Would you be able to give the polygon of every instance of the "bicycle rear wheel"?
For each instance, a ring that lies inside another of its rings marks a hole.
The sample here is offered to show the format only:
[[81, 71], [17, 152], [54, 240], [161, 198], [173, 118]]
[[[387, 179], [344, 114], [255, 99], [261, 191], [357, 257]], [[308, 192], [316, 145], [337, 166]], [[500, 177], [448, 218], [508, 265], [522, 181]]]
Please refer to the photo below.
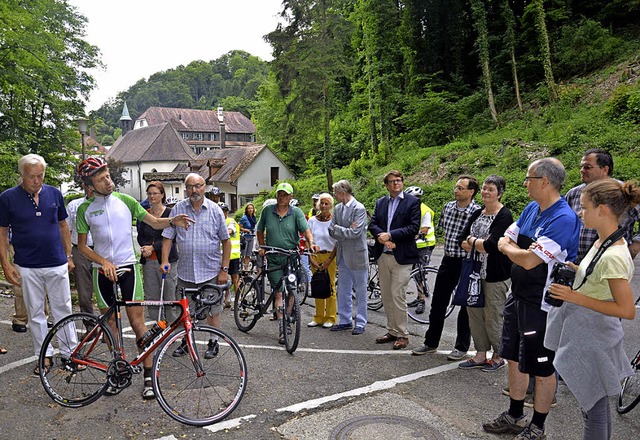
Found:
[[295, 351], [298, 345], [301, 331], [301, 315], [299, 302], [297, 296], [289, 291], [289, 287], [283, 288], [283, 312], [282, 316], [283, 328], [283, 333], [286, 351], [291, 354]]
[[[206, 426], [223, 420], [237, 407], [243, 396], [247, 382], [247, 365], [241, 349], [231, 338], [220, 330], [206, 325], [194, 325], [192, 332], [195, 360], [189, 355], [174, 357], [173, 353], [181, 344], [186, 335], [186, 330], [182, 330], [169, 337], [158, 350], [153, 362], [153, 388], [159, 404], [170, 417], [184, 424], [195, 426]], [[217, 354], [209, 360], [204, 357], [210, 339], [217, 339], [219, 348]], [[200, 372], [195, 366], [199, 364], [203, 367]]]
[[368, 292], [367, 301], [367, 309], [376, 311], [383, 307], [380, 289], [378, 275], [378, 267], [376, 262], [370, 262], [369, 267], [369, 272], [367, 288]]
[[[106, 390], [108, 383], [107, 371], [114, 358], [112, 349], [115, 345], [115, 339], [111, 329], [103, 323], [99, 323], [95, 316], [85, 313], [76, 313], [68, 316], [55, 324], [44, 339], [38, 362], [41, 382], [48, 395], [57, 403], [66, 407], [76, 408], [88, 405], [98, 399]], [[47, 369], [45, 365], [48, 352], [52, 359], [51, 366]]]
[[617, 410], [619, 414], [624, 414], [632, 410], [640, 401], [640, 352], [639, 350], [631, 363], [634, 373], [632, 376], [626, 378], [623, 382], [621, 391], [618, 399]]
[[247, 332], [251, 330], [255, 325], [260, 317], [260, 310], [261, 304], [259, 298], [259, 280], [249, 278], [241, 282], [238, 291], [235, 296], [234, 305], [234, 318], [236, 325], [240, 331]]
[[[433, 290], [438, 270], [430, 266], [422, 266], [422, 268], [418, 267], [411, 272], [409, 283], [406, 290], [407, 312], [410, 318], [419, 323], [424, 324], [429, 324], [429, 316], [431, 309], [431, 305], [433, 297]], [[448, 317], [452, 313], [454, 305], [449, 304], [444, 317]]]

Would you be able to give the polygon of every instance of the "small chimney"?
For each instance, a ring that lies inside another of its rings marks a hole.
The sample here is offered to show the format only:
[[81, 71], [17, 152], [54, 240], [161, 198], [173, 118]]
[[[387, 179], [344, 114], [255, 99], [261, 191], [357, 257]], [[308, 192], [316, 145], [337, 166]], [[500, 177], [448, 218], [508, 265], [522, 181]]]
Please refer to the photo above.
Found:
[[220, 127], [220, 148], [224, 149], [225, 148], [226, 138], [225, 126], [223, 112], [223, 107], [218, 107], [218, 119]]

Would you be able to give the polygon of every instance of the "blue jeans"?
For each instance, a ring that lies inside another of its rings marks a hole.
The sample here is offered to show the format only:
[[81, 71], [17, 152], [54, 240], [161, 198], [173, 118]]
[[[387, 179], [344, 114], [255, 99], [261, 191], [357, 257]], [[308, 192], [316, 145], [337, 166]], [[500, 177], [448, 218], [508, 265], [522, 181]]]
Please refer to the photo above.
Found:
[[356, 270], [349, 269], [346, 265], [343, 257], [340, 257], [338, 264], [338, 270], [339, 276], [337, 297], [338, 309], [338, 324], [350, 324], [352, 320], [352, 291], [355, 290], [356, 294], [356, 307], [355, 326], [364, 328], [367, 322], [367, 293], [368, 269]]

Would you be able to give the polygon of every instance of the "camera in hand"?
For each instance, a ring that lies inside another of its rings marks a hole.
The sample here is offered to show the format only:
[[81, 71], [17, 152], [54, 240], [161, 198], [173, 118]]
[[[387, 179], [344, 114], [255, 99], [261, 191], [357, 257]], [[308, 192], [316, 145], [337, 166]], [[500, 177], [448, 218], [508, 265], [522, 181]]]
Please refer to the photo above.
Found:
[[[550, 276], [551, 279], [554, 283], [567, 286], [572, 287], [576, 274], [575, 270], [570, 267], [566, 263], [556, 262], [553, 267]], [[551, 297], [548, 290], [545, 294], [545, 301], [549, 304], [556, 307], [560, 307], [564, 301], [556, 298]]]

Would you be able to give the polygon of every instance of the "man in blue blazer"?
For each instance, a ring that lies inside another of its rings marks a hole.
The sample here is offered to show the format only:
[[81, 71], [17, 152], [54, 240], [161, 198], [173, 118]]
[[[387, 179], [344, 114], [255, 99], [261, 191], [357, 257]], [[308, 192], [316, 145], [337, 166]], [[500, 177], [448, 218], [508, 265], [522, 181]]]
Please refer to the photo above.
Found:
[[376, 343], [383, 343], [394, 342], [393, 349], [402, 349], [407, 347], [408, 341], [406, 292], [412, 265], [418, 262], [419, 255], [415, 242], [415, 238], [420, 226], [420, 199], [403, 192], [404, 186], [402, 172], [395, 170], [388, 172], [383, 179], [389, 194], [377, 200], [374, 212], [369, 225], [369, 230], [376, 240], [374, 251], [374, 256], [378, 263], [381, 294], [387, 320], [387, 333], [376, 339]]

